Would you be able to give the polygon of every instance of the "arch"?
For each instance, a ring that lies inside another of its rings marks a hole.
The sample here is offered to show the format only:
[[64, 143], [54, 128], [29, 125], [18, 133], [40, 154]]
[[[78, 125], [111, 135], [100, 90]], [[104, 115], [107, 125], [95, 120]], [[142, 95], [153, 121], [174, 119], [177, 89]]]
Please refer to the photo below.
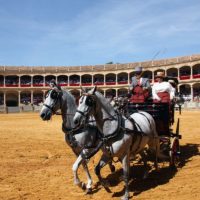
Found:
[[191, 67], [189, 66], [184, 66], [179, 69], [180, 75], [179, 79], [180, 77], [180, 80], [183, 80], [190, 79], [191, 71]]
[[192, 69], [193, 73], [191, 74], [193, 74], [193, 78], [196, 79], [196, 78], [200, 78], [200, 64], [197, 64], [193, 66]]
[[33, 93], [33, 103], [34, 105], [38, 105], [43, 102], [43, 91], [36, 91], [34, 92]]
[[106, 85], [115, 85], [116, 83], [116, 74], [112, 73], [108, 73], [108, 75], [107, 73], [105, 77], [106, 83]]
[[4, 85], [4, 76], [2, 75], [0, 75], [0, 87], [3, 87]]
[[33, 76], [33, 86], [36, 87], [43, 86], [44, 84], [44, 77], [40, 75], [37, 75]]
[[128, 84], [128, 73], [124, 72], [120, 73], [117, 75], [117, 78], [118, 84]]
[[5, 83], [6, 87], [18, 87], [19, 85], [19, 76], [15, 75], [9, 75], [5, 77]]
[[94, 85], [104, 85], [104, 75], [102, 74], [95, 74], [94, 77]]
[[82, 86], [91, 86], [92, 84], [92, 75], [88, 74], [84, 74], [83, 76], [82, 74], [81, 82]]
[[126, 88], [121, 88], [119, 89], [118, 90], [118, 97], [125, 97], [128, 93], [128, 89]]
[[101, 89], [97, 87], [97, 91], [101, 93], [103, 96], [104, 94], [104, 90]]
[[184, 85], [180, 85], [180, 91], [179, 89], [180, 92], [181, 97], [182, 96], [185, 101], [190, 101], [191, 99], [191, 86], [188, 84], [182, 84]]
[[107, 89], [105, 92], [105, 97], [107, 98], [111, 98], [116, 97], [116, 90], [114, 89]]
[[171, 68], [167, 69], [167, 70], [166, 74], [167, 72], [167, 76], [173, 77], [177, 78], [178, 76], [178, 69], [176, 68]]
[[0, 92], [0, 106], [3, 105], [4, 105], [4, 93]]
[[10, 92], [6, 93], [6, 106], [11, 107], [15, 107], [19, 105], [18, 93], [16, 92]]
[[59, 86], [67, 86], [68, 84], [68, 76], [64, 75], [61, 75], [57, 77], [57, 81]]
[[193, 100], [197, 102], [200, 102], [200, 83], [197, 83], [193, 84]]
[[30, 87], [31, 85], [31, 76], [27, 75], [24, 75], [20, 77], [20, 86], [23, 87]]
[[22, 91], [20, 94], [20, 103], [23, 104], [27, 105], [31, 103], [31, 92], [29, 91]]
[[147, 78], [151, 81], [149, 82], [152, 82], [153, 75], [152, 71], [148, 70], [145, 70], [143, 73], [143, 77], [146, 78]]
[[69, 78], [69, 85], [72, 86], [79, 86], [80, 84], [80, 76], [78, 75], [71, 75]]
[[55, 80], [56, 80], [56, 76], [52, 75], [47, 75], [45, 78], [45, 86], [49, 86], [50, 81]]

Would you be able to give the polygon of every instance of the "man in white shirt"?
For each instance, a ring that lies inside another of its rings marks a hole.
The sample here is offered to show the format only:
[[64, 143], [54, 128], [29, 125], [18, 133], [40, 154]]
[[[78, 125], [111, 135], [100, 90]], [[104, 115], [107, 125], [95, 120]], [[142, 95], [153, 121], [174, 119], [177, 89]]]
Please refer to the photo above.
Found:
[[157, 72], [156, 77], [156, 81], [158, 81], [154, 83], [152, 87], [152, 94], [153, 100], [156, 104], [156, 102], [161, 102], [165, 103], [169, 102], [174, 99], [175, 95], [175, 91], [171, 84], [169, 82], [165, 82], [164, 80], [165, 74], [164, 76], [164, 72]]

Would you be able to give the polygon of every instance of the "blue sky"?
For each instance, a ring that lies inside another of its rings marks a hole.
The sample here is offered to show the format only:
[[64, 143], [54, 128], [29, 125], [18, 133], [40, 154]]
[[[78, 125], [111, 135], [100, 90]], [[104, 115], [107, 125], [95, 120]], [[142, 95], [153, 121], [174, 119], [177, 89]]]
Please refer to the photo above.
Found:
[[69, 66], [88, 65], [103, 64], [112, 61], [115, 63], [125, 63], [149, 60], [196, 54], [200, 53], [200, 0], [143, 0], [0, 0], [0, 65], [56, 66]]

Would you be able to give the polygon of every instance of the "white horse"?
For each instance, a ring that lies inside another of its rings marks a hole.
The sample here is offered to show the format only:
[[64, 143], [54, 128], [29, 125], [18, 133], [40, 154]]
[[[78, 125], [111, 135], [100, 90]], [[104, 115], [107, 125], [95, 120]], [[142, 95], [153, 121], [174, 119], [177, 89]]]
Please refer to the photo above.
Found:
[[[50, 87], [51, 85], [51, 90], [48, 91], [47, 95], [40, 113], [40, 117], [44, 120], [50, 120], [53, 114], [55, 114], [60, 108], [63, 122], [62, 125], [62, 129], [65, 134], [65, 140], [68, 145], [72, 148], [72, 150], [78, 158], [73, 165], [72, 169], [74, 176], [74, 183], [79, 186], [83, 189], [87, 189], [87, 193], [90, 193], [92, 190], [92, 179], [88, 169], [87, 162], [84, 158], [87, 154], [89, 152], [95, 147], [98, 140], [98, 130], [96, 127], [96, 125], [91, 122], [90, 125], [85, 128], [74, 130], [74, 125], [73, 118], [75, 114], [77, 106], [76, 105], [75, 100], [72, 94], [65, 90], [62, 90], [55, 82], [51, 82]], [[78, 176], [78, 169], [81, 163], [87, 175], [87, 185], [81, 182]], [[111, 171], [114, 171], [115, 169], [111, 162], [109, 164]]]
[[[135, 113], [131, 115], [132, 120], [131, 121], [120, 114], [114, 109], [106, 99], [100, 92], [96, 91], [96, 86], [92, 89], [81, 97], [79, 101], [79, 105], [76, 113], [74, 117], [74, 123], [78, 126], [87, 122], [88, 117], [92, 115], [95, 118], [97, 126], [99, 130], [103, 135], [102, 144], [103, 154], [98, 164], [95, 169], [95, 171], [102, 185], [105, 185], [101, 176], [100, 169], [103, 167], [113, 159], [113, 157], [116, 157], [122, 162], [124, 179], [125, 183], [125, 193], [122, 199], [129, 200], [129, 192], [128, 183], [129, 179], [130, 157], [143, 152], [146, 145], [148, 144], [151, 149], [155, 152], [156, 158], [156, 165], [157, 163], [157, 157], [159, 153], [159, 139], [157, 134], [156, 129], [155, 123], [153, 117], [149, 114], [145, 112], [141, 112]], [[130, 122], [133, 121], [134, 123]]]

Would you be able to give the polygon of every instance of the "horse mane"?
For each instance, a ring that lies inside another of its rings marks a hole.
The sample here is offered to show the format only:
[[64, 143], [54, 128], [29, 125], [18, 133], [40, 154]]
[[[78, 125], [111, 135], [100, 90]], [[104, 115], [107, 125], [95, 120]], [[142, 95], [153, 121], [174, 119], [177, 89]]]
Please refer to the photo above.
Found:
[[99, 102], [104, 110], [107, 114], [107, 115], [111, 116], [109, 115], [114, 115], [115, 114], [115, 110], [114, 109], [110, 103], [110, 101], [103, 96], [100, 92], [96, 91], [95, 94], [98, 98]]
[[67, 114], [75, 113], [73, 114], [75, 114], [77, 107], [75, 99], [73, 95], [67, 90], [62, 90], [66, 93], [67, 107]]
[[64, 110], [62, 118], [63, 118], [63, 122], [65, 127], [71, 128], [75, 127], [74, 126], [73, 118], [75, 114], [77, 108], [75, 99], [73, 95], [68, 91], [67, 90], [63, 90], [63, 92], [65, 99], [66, 103], [63, 103], [63, 110]]

